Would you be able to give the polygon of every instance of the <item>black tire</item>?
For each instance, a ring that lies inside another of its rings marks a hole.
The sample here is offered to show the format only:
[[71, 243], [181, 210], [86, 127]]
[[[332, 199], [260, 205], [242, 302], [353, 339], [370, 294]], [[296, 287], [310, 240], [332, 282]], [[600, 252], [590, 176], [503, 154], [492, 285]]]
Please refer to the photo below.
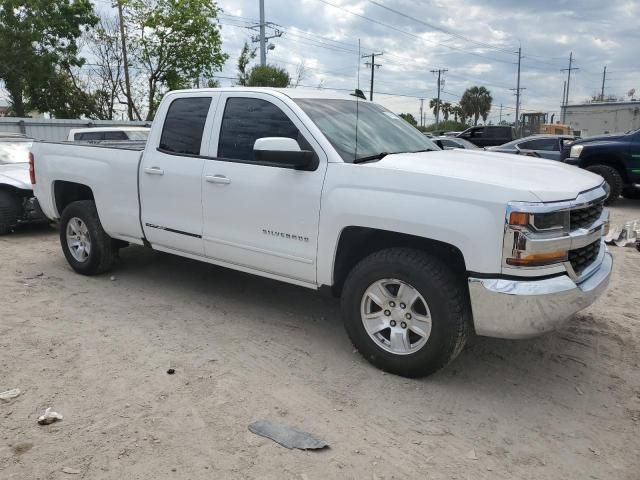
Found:
[[[73, 202], [66, 207], [61, 215], [60, 226], [60, 240], [63, 252], [70, 266], [78, 273], [85, 275], [94, 275], [104, 273], [111, 269], [116, 256], [113, 239], [106, 234], [102, 228], [94, 202], [90, 200], [79, 201]], [[91, 243], [91, 248], [88, 257], [83, 261], [78, 261], [72, 254], [67, 241], [67, 225], [72, 218], [78, 218], [86, 225]]]
[[631, 199], [640, 199], [640, 188], [635, 187], [631, 186], [631, 187], [625, 187], [622, 194], [624, 198]]
[[[342, 312], [346, 330], [353, 344], [368, 361], [382, 370], [405, 377], [415, 378], [429, 375], [442, 368], [452, 361], [462, 349], [469, 333], [471, 316], [468, 293], [464, 288], [464, 281], [440, 260], [420, 250], [404, 248], [392, 248], [373, 253], [361, 261], [349, 274], [345, 282], [342, 294]], [[387, 278], [393, 278], [409, 284], [420, 293], [428, 305], [432, 320], [431, 331], [425, 344], [415, 352], [402, 355], [389, 352], [377, 344], [368, 334], [361, 319], [361, 302], [367, 288], [375, 282]]]
[[17, 224], [21, 216], [23, 211], [21, 198], [12, 192], [4, 190], [0, 190], [0, 235], [4, 235], [10, 232]]
[[617, 170], [611, 166], [598, 164], [587, 167], [586, 170], [601, 176], [609, 186], [610, 192], [608, 197], [605, 201], [605, 204], [610, 205], [617, 201], [622, 193], [624, 185], [623, 178]]

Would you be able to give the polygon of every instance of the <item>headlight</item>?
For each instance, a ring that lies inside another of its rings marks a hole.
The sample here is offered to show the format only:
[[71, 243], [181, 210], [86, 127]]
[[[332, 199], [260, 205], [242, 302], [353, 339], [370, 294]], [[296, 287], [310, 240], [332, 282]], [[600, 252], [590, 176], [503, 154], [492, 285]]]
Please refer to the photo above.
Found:
[[510, 206], [505, 230], [504, 245], [504, 262], [507, 266], [526, 267], [536, 267], [552, 265], [567, 261], [568, 249], [554, 247], [555, 241], [568, 235], [570, 228], [570, 217], [569, 210], [548, 211], [536, 212], [535, 206], [530, 207], [530, 211], [520, 211], [528, 208]]
[[583, 149], [583, 145], [573, 145], [570, 150], [570, 154], [569, 156], [573, 158], [579, 158], [581, 153]]

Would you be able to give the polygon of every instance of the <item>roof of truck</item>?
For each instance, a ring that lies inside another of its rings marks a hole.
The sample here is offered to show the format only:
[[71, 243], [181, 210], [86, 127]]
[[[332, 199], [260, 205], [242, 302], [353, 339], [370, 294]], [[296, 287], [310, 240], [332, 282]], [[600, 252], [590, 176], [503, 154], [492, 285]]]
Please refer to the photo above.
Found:
[[[235, 93], [242, 92], [261, 92], [270, 93], [277, 92], [285, 95], [293, 99], [300, 98], [338, 99], [347, 100], [356, 100], [355, 96], [348, 93], [342, 93], [325, 89], [299, 88], [282, 88], [260, 87], [223, 87], [219, 88], [207, 88], [183, 90], [177, 90], [169, 93], [176, 94], [203, 92], [231, 92]], [[368, 101], [366, 100], [360, 99], [360, 101]]]

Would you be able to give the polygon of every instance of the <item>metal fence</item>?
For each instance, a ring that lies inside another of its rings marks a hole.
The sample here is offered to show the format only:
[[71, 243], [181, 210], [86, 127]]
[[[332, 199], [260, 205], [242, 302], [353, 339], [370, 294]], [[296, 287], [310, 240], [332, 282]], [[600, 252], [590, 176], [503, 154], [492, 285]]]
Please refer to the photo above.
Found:
[[15, 117], [0, 117], [0, 132], [22, 133], [37, 140], [60, 141], [66, 141], [71, 128], [77, 128], [106, 127], [127, 126], [150, 126], [151, 122], [139, 121], [120, 121], [98, 120], [64, 119], [17, 118]]

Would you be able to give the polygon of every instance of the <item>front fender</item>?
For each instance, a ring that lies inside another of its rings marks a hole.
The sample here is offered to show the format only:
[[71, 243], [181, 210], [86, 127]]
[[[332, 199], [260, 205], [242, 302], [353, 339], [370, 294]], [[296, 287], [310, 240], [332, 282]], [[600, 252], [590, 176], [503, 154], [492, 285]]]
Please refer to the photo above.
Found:
[[390, 190], [365, 190], [350, 188], [335, 188], [323, 200], [320, 222], [318, 249], [318, 258], [329, 261], [318, 261], [318, 284], [333, 285], [334, 265], [340, 236], [345, 227], [354, 226], [373, 228], [421, 237], [442, 242], [453, 246], [461, 251], [467, 270], [478, 272], [500, 272], [503, 238], [505, 209], [504, 205], [470, 201], [452, 198], [434, 197]]

